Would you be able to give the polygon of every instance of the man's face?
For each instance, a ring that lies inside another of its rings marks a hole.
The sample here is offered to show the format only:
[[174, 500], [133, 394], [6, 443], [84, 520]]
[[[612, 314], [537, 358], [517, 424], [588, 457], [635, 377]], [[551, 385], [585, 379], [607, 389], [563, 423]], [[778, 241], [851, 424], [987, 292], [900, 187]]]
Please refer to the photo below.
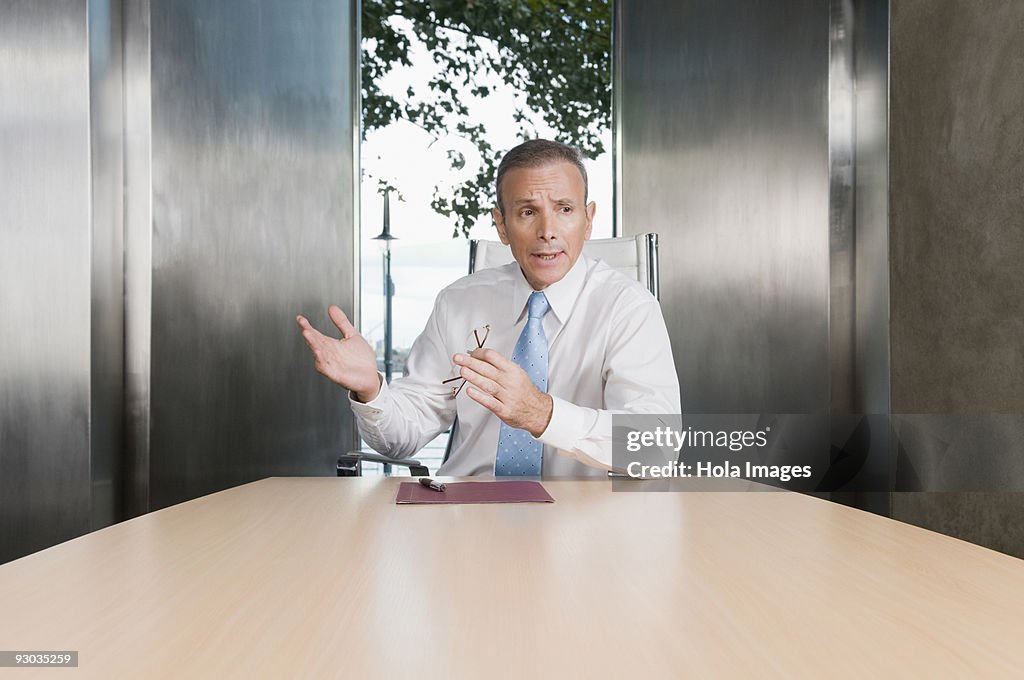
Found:
[[501, 243], [509, 245], [526, 279], [535, 290], [541, 290], [563, 278], [579, 257], [584, 241], [590, 237], [596, 205], [592, 202], [585, 205], [585, 192], [583, 180], [577, 168], [569, 162], [559, 162], [539, 167], [511, 169], [503, 176], [501, 190], [505, 212], [504, 217], [496, 208], [493, 214]]

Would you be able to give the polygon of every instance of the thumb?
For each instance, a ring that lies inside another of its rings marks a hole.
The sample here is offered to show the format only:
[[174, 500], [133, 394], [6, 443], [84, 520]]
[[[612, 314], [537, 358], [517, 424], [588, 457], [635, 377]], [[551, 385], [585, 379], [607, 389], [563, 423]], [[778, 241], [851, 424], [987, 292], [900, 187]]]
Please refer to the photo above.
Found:
[[357, 330], [352, 324], [342, 310], [336, 305], [331, 305], [327, 311], [331, 320], [340, 331], [345, 339], [348, 339], [359, 334]]

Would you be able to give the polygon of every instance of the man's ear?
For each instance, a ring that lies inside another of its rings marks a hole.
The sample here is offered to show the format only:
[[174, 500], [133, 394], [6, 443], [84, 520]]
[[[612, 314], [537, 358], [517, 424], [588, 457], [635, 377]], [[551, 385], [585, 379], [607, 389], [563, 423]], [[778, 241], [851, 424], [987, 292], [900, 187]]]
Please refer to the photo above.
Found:
[[505, 229], [504, 219], [499, 208], [494, 208], [492, 214], [501, 244], [509, 245], [509, 241]]
[[596, 213], [596, 203], [592, 201], [586, 206], [587, 224], [585, 236], [585, 239], [590, 239], [591, 236], [593, 220]]

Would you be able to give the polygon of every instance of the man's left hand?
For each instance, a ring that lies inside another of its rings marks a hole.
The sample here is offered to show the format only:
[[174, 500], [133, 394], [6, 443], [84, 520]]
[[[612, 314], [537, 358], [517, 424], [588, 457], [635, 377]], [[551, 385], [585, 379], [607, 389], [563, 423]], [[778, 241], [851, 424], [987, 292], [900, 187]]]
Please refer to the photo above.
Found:
[[453, 358], [455, 364], [461, 367], [460, 375], [469, 383], [468, 396], [492, 412], [507, 425], [524, 430], [537, 438], [547, 427], [552, 416], [553, 402], [551, 397], [537, 388], [522, 368], [491, 348], [475, 349], [470, 355], [456, 354]]

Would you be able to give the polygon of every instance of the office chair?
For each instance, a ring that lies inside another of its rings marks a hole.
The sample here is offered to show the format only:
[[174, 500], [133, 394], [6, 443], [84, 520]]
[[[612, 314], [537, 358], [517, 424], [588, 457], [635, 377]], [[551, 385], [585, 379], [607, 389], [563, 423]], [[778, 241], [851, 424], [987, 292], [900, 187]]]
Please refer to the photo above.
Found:
[[[584, 243], [583, 251], [589, 258], [603, 260], [609, 265], [645, 285], [655, 298], [659, 299], [658, 253], [658, 235], [654, 233], [643, 233], [636, 236], [589, 240]], [[337, 463], [337, 476], [362, 476], [361, 462], [378, 462], [387, 465], [408, 467], [412, 476], [426, 476], [430, 472], [421, 462], [409, 459], [394, 459], [372, 452], [354, 451], [341, 456]], [[498, 241], [480, 240], [470, 240], [469, 273], [507, 264], [514, 260], [511, 249]], [[458, 423], [457, 419], [452, 425], [443, 460], [447, 461]]]

